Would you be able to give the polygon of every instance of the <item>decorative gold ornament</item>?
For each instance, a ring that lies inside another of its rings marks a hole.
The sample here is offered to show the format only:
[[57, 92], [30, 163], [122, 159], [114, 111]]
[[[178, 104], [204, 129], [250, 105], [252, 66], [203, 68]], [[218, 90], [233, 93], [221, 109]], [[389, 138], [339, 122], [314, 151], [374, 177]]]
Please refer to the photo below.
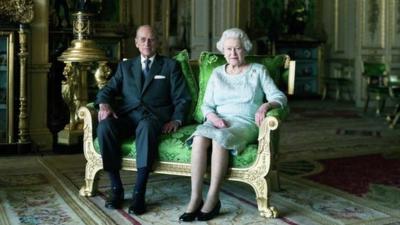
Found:
[[100, 62], [98, 68], [95, 73], [95, 77], [97, 85], [99, 89], [103, 88], [107, 81], [112, 71], [111, 70], [106, 64], [105, 62]]
[[33, 0], [1, 0], [0, 3], [0, 10], [1, 14], [9, 18], [11, 20], [10, 21], [22, 23], [29, 23], [33, 20], [34, 16], [33, 4]]

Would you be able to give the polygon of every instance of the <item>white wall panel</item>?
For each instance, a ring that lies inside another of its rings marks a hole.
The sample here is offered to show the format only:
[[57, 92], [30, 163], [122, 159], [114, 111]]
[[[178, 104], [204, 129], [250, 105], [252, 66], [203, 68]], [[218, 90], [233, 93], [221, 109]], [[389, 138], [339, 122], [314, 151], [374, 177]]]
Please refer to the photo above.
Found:
[[210, 50], [210, 34], [211, 30], [210, 11], [210, 0], [192, 0], [191, 7], [192, 16], [191, 17], [191, 58], [198, 58], [201, 52], [206, 50]]
[[362, 43], [362, 48], [381, 50], [385, 47], [385, 18], [387, 11], [386, 5], [388, 1], [382, 0], [362, 0], [360, 9], [361, 11], [361, 29], [362, 35], [361, 39]]

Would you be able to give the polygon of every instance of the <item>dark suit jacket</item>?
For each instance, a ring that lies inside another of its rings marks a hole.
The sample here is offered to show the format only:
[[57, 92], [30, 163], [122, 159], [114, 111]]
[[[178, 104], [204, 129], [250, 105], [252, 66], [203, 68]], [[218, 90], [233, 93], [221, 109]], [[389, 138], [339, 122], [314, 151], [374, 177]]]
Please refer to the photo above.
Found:
[[121, 96], [122, 102], [118, 104], [119, 109], [113, 109], [120, 115], [136, 110], [143, 113], [146, 111], [152, 114], [156, 117], [163, 123], [173, 120], [179, 120], [183, 122], [190, 106], [191, 98], [187, 90], [185, 81], [181, 71], [180, 66], [175, 60], [163, 56], [157, 55], [151, 67], [150, 72], [143, 83], [142, 88], [142, 68], [140, 60], [140, 56], [129, 60], [124, 61], [119, 64], [116, 72], [106, 85], [101, 89], [97, 95], [96, 104], [105, 103], [113, 105], [116, 96]]

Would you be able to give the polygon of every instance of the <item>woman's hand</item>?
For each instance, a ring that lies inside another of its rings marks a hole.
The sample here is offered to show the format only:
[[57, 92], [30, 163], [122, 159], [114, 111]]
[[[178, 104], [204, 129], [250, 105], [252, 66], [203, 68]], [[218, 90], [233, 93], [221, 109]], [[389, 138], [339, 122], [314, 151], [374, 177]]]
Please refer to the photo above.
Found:
[[218, 128], [226, 128], [228, 127], [228, 123], [224, 120], [219, 117], [214, 113], [210, 113], [206, 115], [207, 119], [207, 120], [211, 121], [214, 126]]
[[220, 128], [226, 128], [228, 127], [228, 123], [224, 120], [220, 118], [214, 120], [212, 121], [211, 121], [215, 127]]
[[98, 120], [99, 122], [104, 119], [105, 119], [110, 116], [113, 116], [114, 118], [118, 118], [116, 114], [113, 110], [109, 104], [99, 104]]
[[255, 122], [258, 127], [261, 126], [262, 123], [268, 110], [269, 108], [270, 110], [270, 105], [269, 103], [265, 103], [261, 105], [256, 112], [255, 117]]

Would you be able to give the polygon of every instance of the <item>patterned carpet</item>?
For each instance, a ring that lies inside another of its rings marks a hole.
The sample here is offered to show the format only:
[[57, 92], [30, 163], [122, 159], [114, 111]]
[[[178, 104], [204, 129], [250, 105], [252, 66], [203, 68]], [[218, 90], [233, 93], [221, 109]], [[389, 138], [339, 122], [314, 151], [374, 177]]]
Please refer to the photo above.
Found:
[[[392, 154], [377, 154], [357, 156], [343, 158], [319, 160], [305, 160], [282, 163], [283, 169], [288, 168], [287, 172], [283, 171], [286, 179], [313, 187], [323, 192], [342, 197], [353, 202], [354, 206], [350, 207], [343, 207], [343, 201], [333, 201], [332, 197], [326, 196], [310, 195], [310, 198], [305, 198], [298, 201], [317, 203], [319, 204], [313, 206], [314, 210], [320, 211], [328, 214], [332, 217], [344, 217], [350, 221], [346, 224], [400, 224], [400, 170], [398, 165], [400, 164], [400, 158], [398, 153]], [[357, 221], [361, 219], [366, 219], [361, 223]], [[319, 200], [314, 202], [313, 198]], [[354, 223], [350, 220], [355, 220]]]
[[56, 174], [41, 163], [40, 158], [34, 157], [2, 157], [0, 160], [0, 225], [28, 225], [47, 224], [74, 225], [89, 224], [93, 225], [100, 224], [115, 224], [111, 219], [94, 205], [90, 200], [81, 198], [77, 194], [71, 183]]
[[[399, 154], [375, 154], [371, 155], [334, 159], [320, 160], [318, 162], [323, 169], [319, 172], [315, 174], [306, 176], [304, 178], [326, 186], [332, 187], [360, 197], [393, 210], [397, 216], [400, 216], [400, 161]], [[347, 174], [344, 176], [341, 174]]]
[[368, 155], [344, 158], [320, 160], [318, 161], [323, 167], [323, 171], [316, 174], [307, 176], [306, 178], [315, 182], [323, 184], [360, 196], [365, 196], [370, 190], [370, 185], [372, 184], [386, 186], [390, 186], [396, 188], [400, 188], [400, 159], [391, 155], [374, 154], [372, 155]]
[[[302, 102], [291, 103], [291, 115], [281, 128], [281, 154], [279, 166], [281, 173], [281, 191], [271, 193], [271, 205], [278, 209], [279, 219], [265, 219], [259, 216], [253, 190], [247, 185], [235, 182], [225, 182], [221, 196], [222, 208], [221, 215], [210, 222], [197, 224], [273, 224], [303, 225], [324, 224], [375, 224], [400, 225], [398, 157], [400, 140], [400, 129], [390, 130], [383, 118], [363, 114], [349, 104], [332, 102]], [[89, 198], [79, 196], [78, 191], [83, 183], [85, 160], [82, 154], [71, 155], [0, 157], [0, 225], [15, 225], [58, 224], [62, 225], [91, 224], [179, 224], [178, 217], [185, 209], [190, 193], [190, 179], [186, 177], [159, 175], [152, 175], [149, 183], [146, 197], [150, 211], [142, 216], [133, 216], [127, 213], [135, 176], [133, 172], [122, 172], [126, 192], [124, 208], [116, 211], [104, 209], [104, 200], [109, 188], [107, 177], [101, 174], [99, 181], [99, 194]], [[342, 157], [356, 157], [351, 160], [347, 159]], [[381, 164], [380, 173], [376, 171]], [[361, 177], [372, 178], [367, 181]], [[360, 172], [364, 172], [365, 176], [360, 176]], [[384, 172], [391, 176], [383, 176]], [[376, 174], [366, 169], [372, 169]]]
[[395, 129], [390, 129], [384, 117], [378, 117], [370, 113], [363, 113], [360, 108], [355, 108], [352, 103], [325, 101], [321, 102], [322, 101], [295, 101], [290, 103], [291, 111], [288, 119], [282, 123], [281, 132], [281, 142], [280, 146], [281, 160], [286, 161], [304, 159], [323, 159], [386, 152], [400, 152], [400, 125]]
[[[0, 158], [0, 174], [1, 190], [0, 188], [1, 216], [0, 224], [72, 224], [179, 224], [177, 217], [184, 211], [190, 192], [190, 178], [164, 175], [152, 175], [150, 181], [146, 198], [149, 206], [149, 212], [140, 216], [134, 216], [127, 213], [135, 173], [126, 171], [122, 173], [126, 191], [124, 209], [116, 211], [104, 209], [104, 201], [108, 188], [108, 181], [105, 175], [100, 176], [99, 185], [100, 192], [97, 196], [86, 198], [78, 196], [78, 190], [83, 183], [84, 165], [84, 155], [76, 155], [67, 155], [36, 157], [27, 157], [23, 159], [23, 164], [10, 158]], [[318, 224], [400, 224], [399, 208], [391, 208], [386, 205], [378, 204], [371, 199], [362, 197], [297, 176], [282, 174], [281, 179], [283, 189], [279, 192], [273, 192], [271, 196], [271, 205], [276, 207], [280, 214], [278, 219], [265, 219], [259, 216], [253, 190], [247, 185], [235, 182], [225, 182], [221, 196], [222, 208], [221, 215], [207, 224], [287, 224], [291, 225]], [[313, 167], [302, 161], [310, 171], [321, 171], [321, 164], [315, 163]]]

